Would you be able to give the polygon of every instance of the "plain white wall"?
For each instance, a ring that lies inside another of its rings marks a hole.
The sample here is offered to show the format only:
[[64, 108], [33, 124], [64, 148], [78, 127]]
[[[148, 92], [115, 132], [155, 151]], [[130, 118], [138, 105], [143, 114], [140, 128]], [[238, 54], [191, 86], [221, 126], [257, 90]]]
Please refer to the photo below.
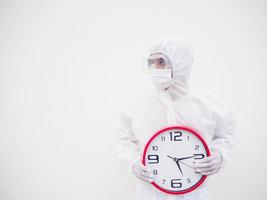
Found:
[[135, 178], [129, 174], [123, 161], [117, 158], [114, 147], [118, 133], [115, 130], [118, 110], [124, 97], [132, 90], [136, 90], [146, 83], [141, 64], [146, 48], [156, 37], [184, 36], [193, 44], [195, 59], [191, 84], [192, 91], [218, 97], [237, 118], [235, 159], [226, 169], [211, 179], [211, 183], [214, 199], [221, 200], [248, 200], [252, 199], [263, 200], [267, 199], [266, 181], [267, 175], [266, 147], [267, 137], [267, 104], [266, 78], [267, 26], [266, 1], [262, 0], [240, 1], [235, 0], [221, 1], [166, 0], [134, 1], [73, 1], [55, 0], [37, 1], [1, 0], [0, 5], [0, 200], [53, 200], [96, 199], [100, 200], [111, 199], [117, 200], [132, 199], [135, 191]]

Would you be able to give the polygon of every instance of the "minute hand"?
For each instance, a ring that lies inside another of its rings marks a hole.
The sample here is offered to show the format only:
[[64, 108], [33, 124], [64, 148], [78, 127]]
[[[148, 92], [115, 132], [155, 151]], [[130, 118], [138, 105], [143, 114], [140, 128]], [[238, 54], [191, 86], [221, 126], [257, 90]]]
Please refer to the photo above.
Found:
[[196, 156], [191, 156], [189, 157], [177, 158], [177, 161], [183, 160], [191, 158], [194, 158]]

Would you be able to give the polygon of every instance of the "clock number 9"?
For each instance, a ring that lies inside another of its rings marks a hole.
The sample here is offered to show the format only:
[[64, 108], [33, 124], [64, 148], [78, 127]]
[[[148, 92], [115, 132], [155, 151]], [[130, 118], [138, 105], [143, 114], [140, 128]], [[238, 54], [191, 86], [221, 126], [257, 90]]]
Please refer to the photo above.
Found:
[[149, 164], [155, 164], [159, 163], [159, 156], [157, 155], [148, 155]]
[[[174, 131], [172, 132], [173, 131], [169, 132], [170, 136], [170, 141], [182, 141], [182, 139], [180, 138], [178, 138], [182, 136], [182, 132], [180, 131]], [[175, 135], [172, 134], [175, 133]]]
[[172, 179], [171, 182], [171, 187], [174, 188], [181, 188], [182, 186], [182, 182], [178, 182], [182, 180], [180, 179]]

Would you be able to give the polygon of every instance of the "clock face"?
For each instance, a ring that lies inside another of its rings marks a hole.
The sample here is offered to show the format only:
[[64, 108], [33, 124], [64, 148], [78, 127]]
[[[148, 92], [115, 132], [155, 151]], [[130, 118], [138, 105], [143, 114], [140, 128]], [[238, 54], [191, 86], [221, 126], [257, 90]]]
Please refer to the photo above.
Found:
[[154, 180], [152, 183], [155, 187], [164, 192], [171, 194], [183, 194], [192, 191], [198, 187], [202, 184], [206, 177], [200, 174], [195, 173], [194, 163], [210, 155], [208, 147], [204, 140], [198, 133], [191, 129], [186, 127], [175, 126], [166, 128], [159, 131], [149, 140], [144, 150], [143, 157], [143, 164], [151, 168]]

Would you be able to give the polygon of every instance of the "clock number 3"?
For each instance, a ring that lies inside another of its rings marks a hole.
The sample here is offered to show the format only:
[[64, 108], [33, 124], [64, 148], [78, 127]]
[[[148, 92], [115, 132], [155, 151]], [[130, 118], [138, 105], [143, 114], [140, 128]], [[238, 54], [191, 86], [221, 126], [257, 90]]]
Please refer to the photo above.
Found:
[[203, 159], [204, 158], [204, 154], [193, 154], [195, 160], [196, 159]]
[[173, 131], [169, 132], [170, 136], [170, 141], [182, 141], [182, 139], [180, 137], [182, 136], [182, 132], [180, 131], [174, 131], [172, 132]]

